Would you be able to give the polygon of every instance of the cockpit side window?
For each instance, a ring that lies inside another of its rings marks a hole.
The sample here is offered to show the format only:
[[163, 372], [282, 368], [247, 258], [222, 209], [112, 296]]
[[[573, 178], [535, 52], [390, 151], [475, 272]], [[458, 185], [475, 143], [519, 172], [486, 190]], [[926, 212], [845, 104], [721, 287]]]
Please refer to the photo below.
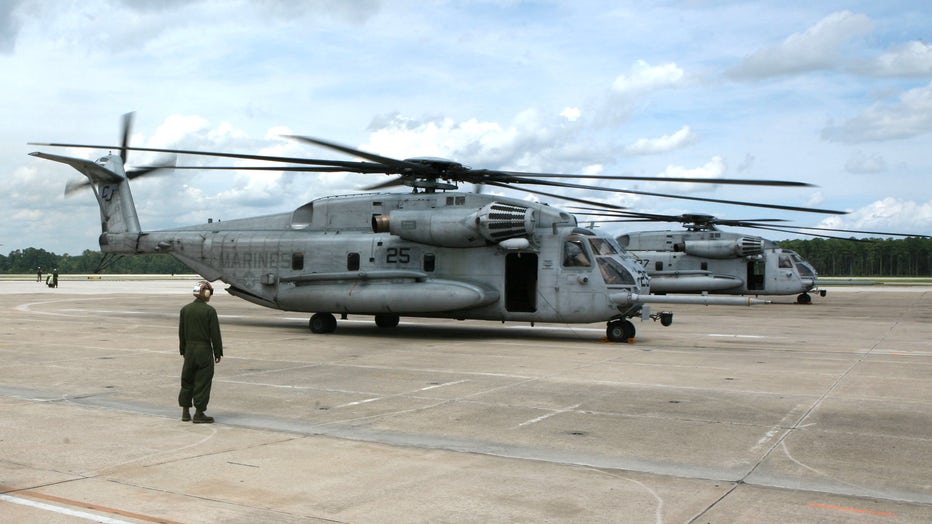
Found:
[[778, 268], [792, 268], [793, 265], [789, 256], [781, 254], [778, 259]]
[[563, 265], [566, 267], [587, 267], [591, 266], [591, 261], [586, 251], [582, 240], [578, 238], [568, 238], [564, 243], [564, 256]]

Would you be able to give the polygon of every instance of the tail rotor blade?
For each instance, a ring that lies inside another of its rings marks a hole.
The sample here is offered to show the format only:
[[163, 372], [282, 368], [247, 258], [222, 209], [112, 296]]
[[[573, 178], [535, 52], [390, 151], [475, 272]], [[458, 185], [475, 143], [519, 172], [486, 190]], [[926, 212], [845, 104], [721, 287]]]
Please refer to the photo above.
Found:
[[134, 112], [130, 112], [123, 115], [122, 138], [120, 153], [120, 155], [124, 165], [128, 165], [128, 159], [129, 141], [132, 125], [132, 121], [134, 117]]

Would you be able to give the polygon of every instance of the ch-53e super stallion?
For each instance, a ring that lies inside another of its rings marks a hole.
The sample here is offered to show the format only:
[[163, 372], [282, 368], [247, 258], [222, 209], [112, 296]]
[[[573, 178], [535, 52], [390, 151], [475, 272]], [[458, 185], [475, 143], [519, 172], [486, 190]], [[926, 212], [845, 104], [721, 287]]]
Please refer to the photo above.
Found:
[[797, 295], [796, 303], [809, 304], [812, 299], [809, 292], [818, 291], [821, 296], [826, 296], [826, 291], [818, 289], [818, 275], [814, 267], [792, 250], [783, 249], [775, 242], [758, 236], [719, 230], [718, 225], [766, 230], [828, 238], [844, 238], [819, 232], [871, 234], [885, 236], [923, 236], [898, 233], [787, 225], [783, 219], [722, 219], [704, 214], [669, 215], [587, 208], [579, 214], [594, 215], [607, 222], [680, 222], [686, 230], [644, 231], [629, 232], [616, 237], [619, 244], [642, 263], [651, 278], [651, 292], [655, 294], [676, 293], [702, 293], [764, 296]]
[[[606, 204], [527, 189], [527, 185], [638, 193], [632, 190], [590, 186], [553, 179], [661, 180], [643, 177], [589, 176], [473, 169], [452, 161], [434, 158], [394, 159], [311, 138], [291, 138], [353, 155], [366, 161], [346, 161], [184, 150], [128, 147], [130, 119], [125, 118], [122, 146], [46, 143], [35, 145], [119, 150], [94, 161], [39, 152], [30, 155], [70, 165], [88, 178], [81, 184], [69, 184], [68, 191], [90, 186], [99, 204], [101, 219], [100, 247], [105, 256], [164, 254], [174, 257], [207, 279], [225, 281], [229, 293], [258, 305], [288, 311], [313, 313], [308, 324], [312, 333], [332, 333], [338, 324], [335, 315], [372, 315], [378, 327], [395, 327], [401, 316], [526, 322], [585, 323], [605, 321], [609, 341], [630, 341], [635, 336], [634, 317], [660, 319], [663, 326], [672, 323], [672, 312], [649, 313], [649, 303], [748, 305], [764, 301], [742, 297], [650, 295], [650, 279], [645, 269], [610, 236], [578, 226], [575, 215], [549, 205], [511, 198], [457, 190], [457, 182], [511, 188], [588, 205]], [[128, 181], [165, 165], [130, 171], [124, 166], [129, 150], [256, 160], [288, 163], [289, 167], [230, 167], [225, 169], [265, 169], [284, 171], [383, 173], [398, 176], [366, 190], [404, 185], [414, 188], [410, 193], [377, 192], [318, 198], [287, 213], [206, 223], [165, 230], [142, 230]], [[800, 186], [805, 183], [761, 180], [701, 180], [668, 178], [662, 180], [753, 185]], [[830, 213], [834, 211], [734, 201], [719, 201], [734, 204]], [[657, 194], [674, 198], [707, 199]]]

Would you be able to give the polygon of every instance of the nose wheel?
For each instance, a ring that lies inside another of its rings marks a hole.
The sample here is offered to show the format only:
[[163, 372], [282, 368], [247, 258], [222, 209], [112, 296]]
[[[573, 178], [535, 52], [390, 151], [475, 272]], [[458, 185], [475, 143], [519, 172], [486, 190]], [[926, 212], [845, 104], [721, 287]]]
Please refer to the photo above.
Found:
[[803, 293], [797, 296], [797, 303], [800, 304], [807, 304], [811, 303], [812, 299], [810, 295], [807, 293]]
[[634, 325], [630, 320], [624, 319], [616, 319], [608, 322], [606, 330], [606, 337], [609, 341], [616, 342], [628, 342], [635, 337], [636, 330]]

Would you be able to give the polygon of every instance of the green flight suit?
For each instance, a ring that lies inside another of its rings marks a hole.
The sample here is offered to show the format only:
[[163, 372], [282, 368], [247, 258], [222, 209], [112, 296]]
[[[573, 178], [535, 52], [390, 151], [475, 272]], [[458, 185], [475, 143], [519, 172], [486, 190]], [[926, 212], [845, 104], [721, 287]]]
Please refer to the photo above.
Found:
[[180, 407], [191, 407], [192, 403], [197, 410], [205, 411], [209, 402], [215, 359], [223, 356], [223, 351], [218, 316], [215, 309], [199, 297], [181, 309], [179, 325], [179, 340], [180, 354], [185, 357], [181, 377], [181, 388], [178, 399]]

